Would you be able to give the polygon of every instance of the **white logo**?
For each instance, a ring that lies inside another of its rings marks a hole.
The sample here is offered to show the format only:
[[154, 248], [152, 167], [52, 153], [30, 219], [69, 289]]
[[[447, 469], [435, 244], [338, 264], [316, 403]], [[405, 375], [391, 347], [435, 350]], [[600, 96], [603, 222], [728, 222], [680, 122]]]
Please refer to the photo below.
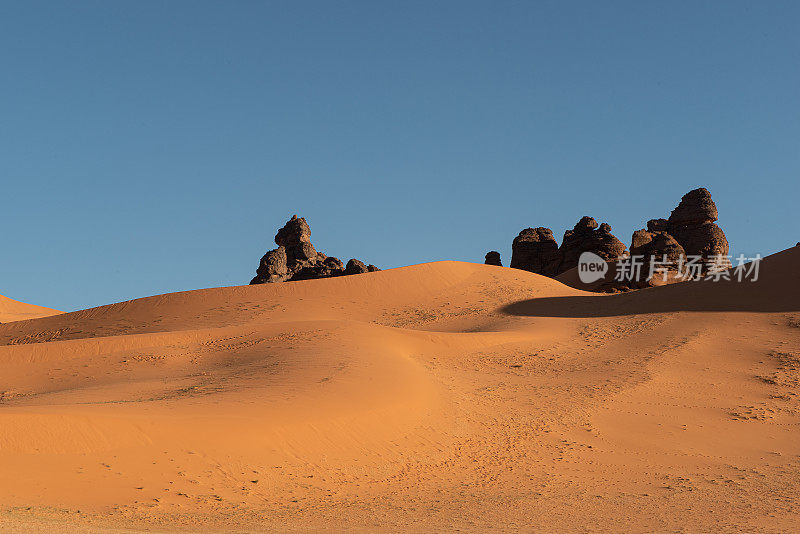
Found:
[[582, 283], [588, 284], [604, 278], [609, 266], [604, 259], [596, 254], [587, 251], [582, 253], [579, 258], [578, 269], [579, 278]]

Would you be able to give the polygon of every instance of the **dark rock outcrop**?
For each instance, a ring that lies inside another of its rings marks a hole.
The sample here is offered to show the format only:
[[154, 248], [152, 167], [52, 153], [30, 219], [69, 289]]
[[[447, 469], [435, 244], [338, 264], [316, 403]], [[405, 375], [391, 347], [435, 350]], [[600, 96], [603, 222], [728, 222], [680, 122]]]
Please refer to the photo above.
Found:
[[[612, 264], [609, 270], [612, 278], [593, 284], [593, 291], [624, 291], [656, 284], [650, 278], [651, 270], [663, 274], [662, 283], [669, 283], [682, 280], [678, 268], [696, 256], [700, 258], [699, 265], [701, 273], [707, 272], [712, 262], [727, 261], [729, 246], [726, 236], [716, 222], [718, 218], [717, 208], [707, 188], [698, 188], [684, 195], [668, 219], [661, 218], [648, 220], [646, 228], [633, 232], [630, 255], [642, 258], [627, 259], [628, 253], [624, 244], [612, 234], [610, 225], [604, 223], [599, 225], [595, 219], [585, 216], [571, 230], [567, 230], [559, 247], [549, 228], [526, 228], [514, 240], [510, 267], [555, 277], [577, 267], [580, 255], [585, 252], [592, 252]], [[633, 269], [640, 262], [641, 274], [634, 280], [613, 280], [616, 266]], [[487, 253], [486, 262], [490, 260]]]
[[652, 219], [647, 222], [647, 231], [652, 232], [664, 232], [668, 231], [669, 223], [667, 219], [660, 218], [658, 219]]
[[565, 232], [561, 246], [559, 247], [550, 229], [542, 227], [525, 229], [513, 240], [511, 267], [553, 277], [577, 266], [580, 255], [584, 252], [591, 251], [609, 262], [625, 255], [627, 250], [624, 244], [611, 233], [611, 226], [606, 223], [599, 225], [594, 218], [585, 216], [572, 229]]
[[356, 259], [350, 259], [347, 264], [344, 270], [345, 275], [357, 274], [361, 274], [369, 272], [367, 265], [360, 261]]
[[543, 227], [529, 228], [522, 230], [514, 240], [512, 246], [512, 255], [510, 267], [524, 270], [547, 276], [556, 276], [560, 261], [559, 250], [551, 229]]
[[718, 210], [707, 189], [700, 188], [691, 191], [683, 196], [679, 204], [672, 212], [669, 219], [653, 219], [647, 222], [647, 229], [638, 230], [632, 235], [631, 255], [643, 255], [646, 264], [652, 255], [662, 261], [665, 254], [670, 262], [677, 263], [680, 256], [699, 256], [702, 262], [708, 262], [715, 256], [727, 256], [730, 247], [724, 233], [715, 222], [718, 218]]
[[501, 257], [499, 252], [495, 251], [489, 251], [485, 256], [485, 264], [487, 265], [502, 266]]
[[291, 219], [285, 224], [283, 228], [279, 229], [274, 239], [275, 243], [280, 246], [289, 247], [294, 247], [306, 243], [310, 244], [311, 231], [309, 226], [304, 218], [299, 218], [294, 214]]
[[667, 232], [673, 236], [689, 256], [697, 255], [706, 260], [713, 256], [726, 256], [729, 251], [729, 244], [725, 235], [721, 228], [714, 222], [718, 220], [718, 211], [709, 191], [703, 187], [691, 191], [683, 196], [679, 204], [672, 212], [668, 220]]
[[606, 223], [599, 225], [592, 217], [584, 216], [575, 226], [572, 230], [566, 230], [561, 246], [558, 250], [561, 259], [556, 275], [577, 267], [580, 255], [585, 252], [591, 252], [596, 254], [607, 261], [612, 261], [624, 256], [627, 252], [625, 245], [611, 233], [611, 226]]
[[277, 233], [274, 239], [279, 248], [269, 251], [262, 257], [255, 276], [249, 284], [273, 283], [277, 282], [303, 280], [371, 272], [380, 270], [372, 264], [368, 266], [356, 259], [349, 260], [346, 266], [337, 258], [316, 251], [310, 240], [311, 230], [305, 219], [294, 215]]
[[699, 188], [689, 192], [684, 195], [678, 205], [671, 213], [668, 220], [669, 225], [673, 228], [683, 226], [694, 226], [718, 220], [718, 211], [716, 206], [712, 199], [709, 191], [704, 188]]
[[[276, 249], [267, 252], [261, 259], [256, 275], [250, 283], [280, 282], [286, 280], [288, 273], [287, 256], [285, 247], [281, 246]], [[257, 279], [261, 282], [256, 282]]]
[[685, 257], [686, 254], [684, 248], [668, 233], [662, 231], [652, 232], [642, 229], [634, 232], [632, 237], [631, 252], [631, 256], [644, 256], [644, 265], [649, 265], [649, 258], [654, 257], [662, 261], [666, 257], [667, 261], [677, 263], [681, 257]]
[[641, 278], [631, 282], [631, 287], [645, 287], [657, 282], [648, 278], [651, 262], [657, 262], [668, 271], [667, 277], [677, 282], [683, 279], [678, 271], [681, 265], [694, 256], [700, 257], [699, 264], [705, 264], [722, 259], [723, 265], [730, 265], [727, 259], [729, 245], [723, 231], [715, 222], [718, 217], [718, 210], [707, 189], [699, 188], [686, 193], [668, 219], [653, 219], [647, 222], [647, 229], [636, 230], [632, 235], [631, 256], [642, 256], [643, 268]]
[[713, 223], [707, 223], [690, 227], [672, 228], [671, 233], [680, 244], [684, 247], [686, 254], [690, 256], [694, 255], [701, 256], [703, 261], [707, 261], [714, 256], [727, 256], [729, 251], [729, 244], [725, 235], [721, 228], [717, 225]]

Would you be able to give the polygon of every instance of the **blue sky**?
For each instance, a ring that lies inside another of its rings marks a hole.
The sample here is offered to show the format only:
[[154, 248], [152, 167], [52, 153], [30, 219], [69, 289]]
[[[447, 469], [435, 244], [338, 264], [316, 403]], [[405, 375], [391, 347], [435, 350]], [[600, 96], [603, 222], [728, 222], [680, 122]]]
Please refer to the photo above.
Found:
[[166, 292], [247, 283], [278, 228], [295, 212], [309, 219], [317, 249], [346, 260], [352, 256], [385, 268], [444, 259], [482, 262], [486, 250], [499, 250], [508, 264], [512, 239], [525, 226], [550, 226], [559, 237], [584, 214], [609, 223], [624, 242], [650, 218], [667, 216], [685, 192], [700, 185], [711, 189], [734, 252], [769, 254], [796, 244], [800, 175], [800, 2], [467, 2], [104, 2], [7, 2], [0, 5], [0, 180], [3, 196], [0, 295], [68, 310]]

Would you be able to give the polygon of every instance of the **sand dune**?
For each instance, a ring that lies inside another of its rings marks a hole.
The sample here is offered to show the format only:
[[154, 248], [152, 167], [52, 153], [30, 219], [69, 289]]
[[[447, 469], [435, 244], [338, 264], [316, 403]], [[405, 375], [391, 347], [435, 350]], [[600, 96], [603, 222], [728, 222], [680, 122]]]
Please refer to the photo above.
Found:
[[551, 279], [518, 270], [457, 262], [440, 262], [341, 278], [174, 293], [0, 326], [0, 529], [98, 531], [123, 528], [161, 530], [408, 530], [687, 531], [795, 530], [800, 516], [800, 246], [765, 259], [757, 283], [685, 283], [611, 296], [582, 292]]
[[4, 296], [0, 295], [0, 323], [6, 323], [14, 321], [19, 321], [49, 316], [62, 313], [57, 310], [40, 306], [25, 303], [14, 300]]

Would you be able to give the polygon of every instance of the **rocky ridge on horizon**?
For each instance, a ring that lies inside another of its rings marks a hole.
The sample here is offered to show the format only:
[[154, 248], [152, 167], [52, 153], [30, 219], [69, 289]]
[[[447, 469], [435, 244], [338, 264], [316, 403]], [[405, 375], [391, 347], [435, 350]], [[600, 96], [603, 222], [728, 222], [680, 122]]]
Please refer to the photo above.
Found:
[[655, 258], [676, 264], [681, 257], [698, 256], [704, 266], [726, 256], [729, 251], [729, 244], [723, 230], [717, 225], [718, 211], [709, 191], [702, 187], [686, 193], [667, 219], [650, 219], [645, 227], [633, 233], [629, 252], [623, 243], [611, 233], [611, 226], [606, 223], [598, 224], [596, 220], [587, 216], [582, 217], [572, 230], [567, 230], [559, 247], [550, 228], [543, 227], [523, 229], [513, 241], [510, 267], [520, 269], [550, 277], [555, 277], [576, 267], [580, 256], [584, 252], [592, 252], [608, 262], [615, 262], [629, 256], [642, 256], [645, 267], [643, 275], [636, 279], [628, 281], [618, 281], [610, 280], [600, 285], [596, 290], [609, 292], [624, 291], [653, 285], [652, 280], [646, 279], [650, 259]]
[[268, 251], [261, 259], [254, 278], [250, 281], [250, 285], [333, 277], [379, 271], [374, 265], [367, 265], [356, 259], [350, 259], [346, 265], [338, 258], [316, 251], [310, 240], [311, 231], [307, 221], [294, 215], [276, 234], [274, 240], [279, 248]]
[[523, 229], [513, 241], [511, 267], [547, 276], [554, 277], [577, 266], [580, 255], [584, 252], [593, 252], [607, 261], [612, 261], [627, 255], [627, 249], [623, 243], [611, 233], [611, 226], [606, 223], [598, 224], [594, 218], [584, 215], [572, 229], [566, 231], [560, 247], [556, 242], [551, 229], [544, 227]]

